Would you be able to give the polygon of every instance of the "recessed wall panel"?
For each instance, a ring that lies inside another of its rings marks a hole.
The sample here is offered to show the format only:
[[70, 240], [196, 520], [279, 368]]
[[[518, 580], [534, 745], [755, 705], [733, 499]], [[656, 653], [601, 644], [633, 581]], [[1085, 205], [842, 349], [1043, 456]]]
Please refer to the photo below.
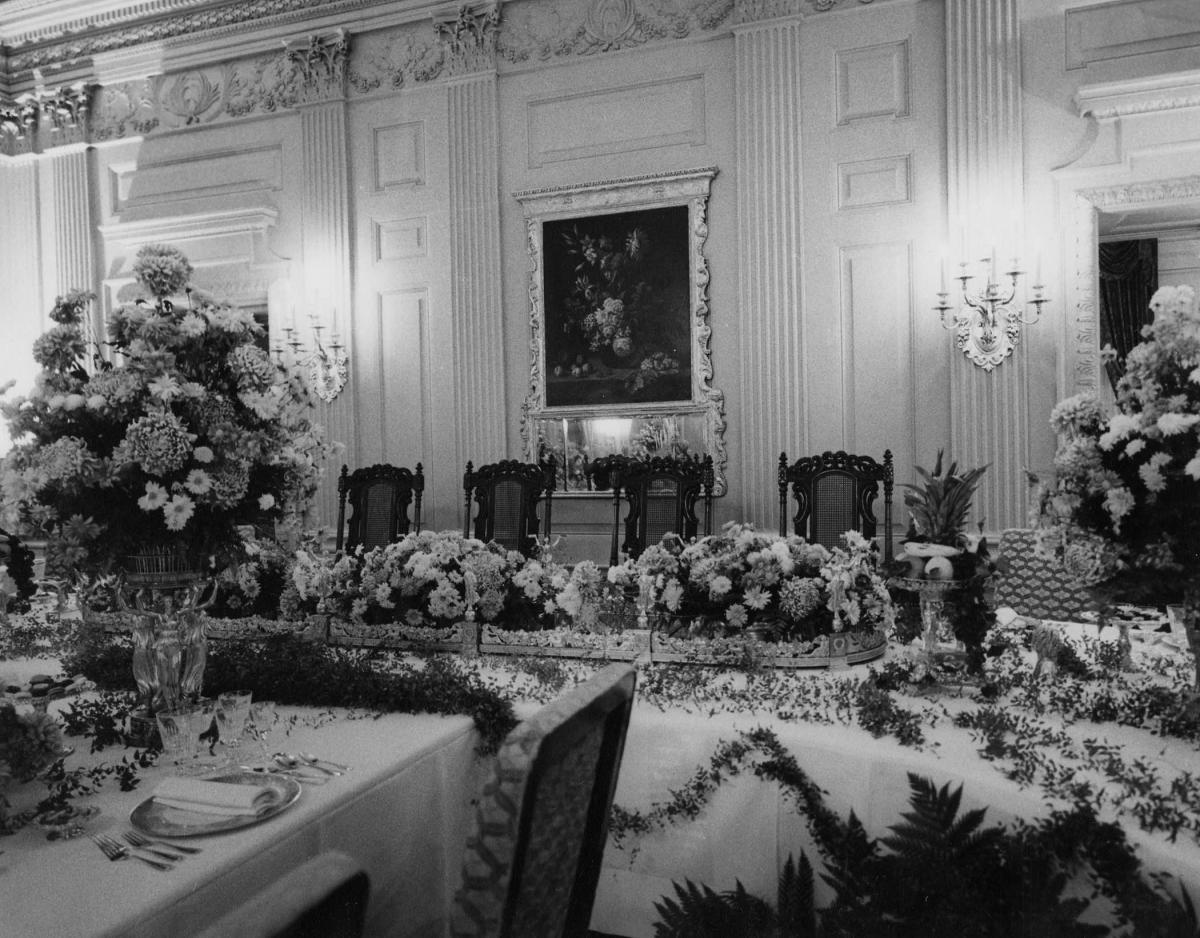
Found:
[[424, 122], [409, 122], [374, 129], [373, 146], [376, 191], [393, 187], [419, 185], [425, 183], [426, 148]]
[[427, 256], [428, 247], [428, 218], [422, 217], [374, 221], [375, 260], [379, 262], [410, 259]]
[[863, 208], [895, 203], [905, 203], [911, 201], [911, 161], [908, 155], [871, 160], [840, 163], [837, 168], [838, 183], [837, 192], [839, 209]]
[[530, 167], [537, 167], [547, 163], [675, 145], [697, 145], [705, 143], [705, 98], [703, 76], [689, 76], [675, 79], [637, 84], [601, 91], [592, 91], [532, 101], [527, 106]]
[[426, 459], [424, 429], [428, 398], [427, 392], [428, 370], [426, 366], [428, 351], [427, 313], [429, 297], [427, 288], [418, 287], [409, 289], [381, 292], [378, 299], [379, 370], [383, 405], [380, 415], [380, 437], [383, 442], [383, 460], [389, 463], [411, 467], [418, 461]]
[[119, 213], [129, 208], [257, 191], [271, 191], [282, 189], [282, 150], [276, 146], [245, 151], [204, 154], [152, 164], [120, 163], [109, 167], [113, 212]]
[[1117, 0], [1110, 2], [1065, 11], [1066, 63], [1068, 69], [1082, 68], [1092, 63], [1200, 45], [1200, 4], [1193, 0]]
[[847, 246], [839, 250], [841, 319], [843, 326], [843, 393], [846, 404], [846, 440], [857, 452], [881, 453], [891, 447], [899, 465], [907, 465], [909, 441], [913, 438], [912, 301], [912, 251], [908, 241]]
[[835, 58], [836, 122], [840, 125], [867, 119], [908, 117], [910, 110], [909, 44], [907, 40], [838, 51]]

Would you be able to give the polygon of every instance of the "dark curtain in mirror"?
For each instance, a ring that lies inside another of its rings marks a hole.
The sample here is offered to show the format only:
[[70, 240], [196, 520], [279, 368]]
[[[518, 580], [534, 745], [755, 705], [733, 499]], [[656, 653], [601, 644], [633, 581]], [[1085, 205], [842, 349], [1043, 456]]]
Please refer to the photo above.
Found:
[[1099, 245], [1101, 347], [1111, 343], [1117, 354], [1116, 360], [1105, 365], [1109, 379], [1114, 389], [1125, 368], [1125, 360], [1129, 351], [1141, 341], [1141, 328], [1152, 320], [1149, 303], [1158, 286], [1157, 239], [1139, 239], [1103, 243]]

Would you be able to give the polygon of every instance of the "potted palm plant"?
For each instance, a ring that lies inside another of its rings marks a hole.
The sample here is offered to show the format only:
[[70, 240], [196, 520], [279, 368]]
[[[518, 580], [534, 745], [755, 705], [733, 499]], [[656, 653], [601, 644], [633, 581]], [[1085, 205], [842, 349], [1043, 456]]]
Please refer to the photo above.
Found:
[[960, 473], [956, 462], [951, 461], [943, 474], [944, 451], [939, 450], [932, 473], [919, 465], [914, 467], [923, 481], [921, 485], [905, 484], [904, 502], [910, 518], [910, 528], [903, 547], [910, 564], [910, 576], [944, 580], [953, 576], [953, 565], [950, 558], [961, 554], [971, 541], [966, 532], [966, 520], [980, 479], [988, 466], [971, 469]]

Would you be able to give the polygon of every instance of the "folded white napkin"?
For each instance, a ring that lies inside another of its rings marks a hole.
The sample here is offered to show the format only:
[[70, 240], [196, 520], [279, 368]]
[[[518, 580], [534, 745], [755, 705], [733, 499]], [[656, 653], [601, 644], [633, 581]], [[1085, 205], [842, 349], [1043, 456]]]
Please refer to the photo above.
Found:
[[193, 812], [227, 815], [256, 815], [269, 808], [274, 801], [274, 794], [270, 789], [260, 786], [177, 777], [170, 777], [159, 783], [152, 794], [157, 803]]

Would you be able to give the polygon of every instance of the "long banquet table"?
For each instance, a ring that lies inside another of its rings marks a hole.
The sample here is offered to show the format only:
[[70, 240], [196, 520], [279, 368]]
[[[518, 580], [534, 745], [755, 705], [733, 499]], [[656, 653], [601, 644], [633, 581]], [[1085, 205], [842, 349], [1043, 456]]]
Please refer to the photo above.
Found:
[[[475, 776], [477, 732], [467, 716], [353, 714], [280, 707], [280, 719], [269, 741], [275, 750], [309, 751], [352, 767], [351, 771], [322, 785], [304, 785], [299, 801], [273, 818], [243, 829], [180, 840], [203, 849], [164, 873], [135, 861], [109, 862], [87, 836], [52, 843], [32, 824], [0, 842], [0, 937], [5, 938], [93, 938], [115, 936], [134, 938], [181, 938], [194, 933], [267, 886], [275, 878], [322, 851], [336, 849], [355, 857], [370, 875], [367, 935], [428, 938], [445, 934], [450, 904], [457, 886]], [[86, 801], [102, 807], [87, 833], [127, 831], [129, 814], [171, 770], [159, 766], [142, 771], [139, 789], [124, 794], [110, 778], [101, 792]], [[125, 751], [118, 748], [93, 756], [70, 756], [67, 768], [100, 760], [119, 761]]]

